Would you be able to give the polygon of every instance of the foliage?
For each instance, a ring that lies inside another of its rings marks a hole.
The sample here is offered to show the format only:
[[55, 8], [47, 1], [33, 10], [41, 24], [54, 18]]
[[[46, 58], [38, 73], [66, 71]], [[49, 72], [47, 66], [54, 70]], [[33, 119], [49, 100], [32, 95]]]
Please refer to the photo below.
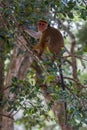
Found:
[[82, 26], [81, 24], [79, 28], [81, 29], [79, 29], [77, 34], [78, 40], [78, 44], [82, 46], [78, 48], [81, 50], [84, 50], [86, 53], [87, 51], [86, 47], [87, 49], [87, 36], [86, 38], [87, 26], [86, 25], [87, 23], [84, 23]]
[[[65, 83], [68, 88], [70, 88], [65, 90], [64, 92], [61, 88], [60, 80], [58, 77], [59, 74], [57, 65], [58, 61], [52, 63], [50, 56], [52, 54], [48, 53], [50, 54], [46, 54], [46, 58], [38, 63], [39, 67], [41, 68], [43, 69], [42, 73], [41, 78], [36, 81], [36, 73], [34, 69], [29, 69], [26, 79], [22, 80], [20, 80], [15, 77], [12, 80], [12, 82], [10, 90], [11, 93], [16, 95], [14, 102], [8, 97], [8, 99], [2, 101], [2, 108], [7, 102], [9, 105], [8, 112], [12, 110], [15, 114], [18, 110], [22, 109], [23, 111], [23, 115], [21, 119], [17, 120], [18, 125], [19, 124], [23, 123], [24, 124], [26, 129], [31, 128], [31, 130], [33, 126], [38, 126], [38, 128], [42, 128], [48, 124], [45, 124], [51, 120], [54, 122], [56, 121], [56, 118], [52, 115], [49, 114], [50, 109], [53, 104], [53, 101], [56, 100], [59, 102], [67, 101], [68, 103], [68, 107], [67, 112], [69, 120], [68, 119], [69, 124], [76, 127], [77, 129], [84, 124], [87, 124], [87, 112], [85, 108], [83, 108], [83, 102], [84, 100], [86, 105], [87, 103], [87, 99], [86, 92], [87, 90], [84, 88], [82, 89], [83, 93], [79, 93], [81, 92], [76, 88], [76, 84], [72, 78], [71, 76], [72, 74], [71, 65], [69, 64], [71, 61], [71, 57], [67, 58], [67, 62], [63, 61], [63, 72], [65, 77], [67, 75], [68, 78], [65, 78]], [[68, 28], [68, 29], [72, 31], [72, 27], [71, 24], [73, 23], [75, 24], [75, 20], [77, 20], [76, 22], [82, 22], [87, 19], [87, 8], [86, 1], [76, 0], [54, 0], [56, 1], [48, 0], [13, 0], [15, 1], [9, 0], [1, 0], [0, 11], [0, 13], [3, 25], [0, 29], [0, 38], [1, 40], [2, 38], [5, 43], [5, 61], [10, 60], [11, 53], [14, 47], [15, 47], [15, 42], [18, 35], [19, 37], [21, 33], [19, 30], [21, 25], [25, 26], [28, 28], [36, 30], [36, 26], [38, 19], [43, 19], [48, 20], [52, 25], [56, 24], [57, 26], [58, 19], [61, 19], [63, 23], [64, 22], [66, 21]], [[79, 39], [79, 44], [77, 44], [76, 49], [76, 54], [78, 54], [77, 58], [83, 54], [87, 51], [86, 46], [87, 48], [87, 39], [86, 35], [87, 29], [86, 23], [79, 31], [78, 37]], [[42, 95], [43, 94], [40, 88], [41, 83], [49, 85], [48, 86], [47, 91], [51, 96], [52, 94], [52, 99], [48, 106], [46, 104]], [[81, 64], [79, 64], [77, 69], [79, 78], [83, 84], [83, 85], [87, 85], [87, 74], [85, 74], [82, 70], [83, 66], [81, 63], [82, 59], [77, 60], [77, 62]], [[28, 36], [26, 36], [28, 42], [33, 44], [34, 40], [35, 39], [29, 38], [28, 40]], [[83, 44], [84, 45], [83, 50], [79, 49], [80, 44], [82, 48]], [[8, 68], [8, 64], [5, 69], [7, 73]], [[85, 60], [84, 65], [86, 65], [87, 64]], [[45, 69], [42, 68], [42, 66], [43, 64]], [[69, 41], [69, 43], [67, 45], [71, 43]], [[85, 71], [87, 68], [83, 70]], [[71, 80], [68, 79], [71, 78]], [[30, 43], [29, 46], [30, 48]], [[24, 52], [19, 52], [22, 53]]]
[[[14, 103], [14, 105], [10, 100], [8, 101], [10, 106], [8, 110], [9, 111], [13, 109], [15, 111], [20, 110], [18, 109], [22, 109], [23, 111], [23, 115], [22, 119], [21, 119], [18, 121], [16, 122], [21, 122], [25, 124], [26, 129], [31, 128], [36, 125], [38, 124], [39, 125], [41, 126], [39, 127], [43, 126], [43, 121], [49, 118], [49, 117], [47, 113], [47, 107], [45, 103], [45, 102], [43, 102], [43, 97], [41, 95], [41, 91], [40, 91], [38, 86], [34, 87], [33, 81], [35, 80], [33, 78], [29, 78], [28, 80], [21, 81], [15, 78], [13, 80], [12, 86], [10, 90], [11, 93], [13, 93], [17, 94], [16, 99]], [[44, 103], [45, 104], [45, 108], [44, 105]]]

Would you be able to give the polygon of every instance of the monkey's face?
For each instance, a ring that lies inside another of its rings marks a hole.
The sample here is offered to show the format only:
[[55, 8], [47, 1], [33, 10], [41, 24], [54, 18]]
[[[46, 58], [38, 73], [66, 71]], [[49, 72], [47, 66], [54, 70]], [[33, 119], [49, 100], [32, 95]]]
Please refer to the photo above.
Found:
[[38, 31], [41, 31], [42, 32], [46, 30], [48, 26], [48, 23], [40, 21], [38, 23]]

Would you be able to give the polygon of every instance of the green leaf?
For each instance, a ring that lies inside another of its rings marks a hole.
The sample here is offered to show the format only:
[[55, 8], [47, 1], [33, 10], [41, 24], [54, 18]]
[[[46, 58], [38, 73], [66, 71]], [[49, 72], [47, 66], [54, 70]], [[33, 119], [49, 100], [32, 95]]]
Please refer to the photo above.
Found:
[[69, 18], [73, 19], [74, 17], [72, 12], [69, 12], [68, 14]]

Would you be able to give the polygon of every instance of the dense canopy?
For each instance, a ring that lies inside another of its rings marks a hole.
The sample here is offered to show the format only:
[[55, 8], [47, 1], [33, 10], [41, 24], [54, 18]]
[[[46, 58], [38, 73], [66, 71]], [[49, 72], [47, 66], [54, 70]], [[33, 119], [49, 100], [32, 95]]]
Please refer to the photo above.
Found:
[[[87, 29], [87, 0], [25, 0], [0, 0], [0, 130], [13, 130], [14, 128], [18, 130], [58, 130], [60, 126], [61, 130], [87, 130], [87, 33], [86, 35]], [[31, 37], [24, 30], [29, 29], [33, 30], [37, 33], [37, 23], [39, 19], [48, 21], [50, 25], [60, 30], [64, 38], [65, 47], [63, 50], [62, 63], [62, 69], [65, 87], [65, 90], [62, 90], [61, 85], [60, 76], [58, 66], [59, 63], [57, 54], [55, 57], [56, 59], [54, 62], [52, 59], [53, 54], [47, 49], [40, 59], [36, 54], [33, 54], [32, 49], [35, 44], [37, 44], [38, 40]], [[67, 123], [65, 124], [64, 106], [62, 105], [65, 101], [67, 104]], [[21, 111], [21, 118], [18, 113]], [[24, 126], [20, 128], [20, 125]]]

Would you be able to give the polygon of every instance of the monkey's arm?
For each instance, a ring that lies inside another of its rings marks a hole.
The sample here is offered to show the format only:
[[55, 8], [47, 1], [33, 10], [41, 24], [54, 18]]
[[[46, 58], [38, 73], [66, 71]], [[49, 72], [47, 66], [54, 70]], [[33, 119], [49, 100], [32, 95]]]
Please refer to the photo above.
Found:
[[40, 37], [39, 43], [38, 43], [34, 46], [33, 51], [37, 52], [38, 56], [41, 56], [43, 52], [45, 49], [47, 42], [47, 35], [43, 34], [42, 33], [41, 39]]
[[42, 34], [40, 31], [38, 32], [28, 29], [24, 29], [24, 31], [32, 37], [36, 39], [40, 39]]

